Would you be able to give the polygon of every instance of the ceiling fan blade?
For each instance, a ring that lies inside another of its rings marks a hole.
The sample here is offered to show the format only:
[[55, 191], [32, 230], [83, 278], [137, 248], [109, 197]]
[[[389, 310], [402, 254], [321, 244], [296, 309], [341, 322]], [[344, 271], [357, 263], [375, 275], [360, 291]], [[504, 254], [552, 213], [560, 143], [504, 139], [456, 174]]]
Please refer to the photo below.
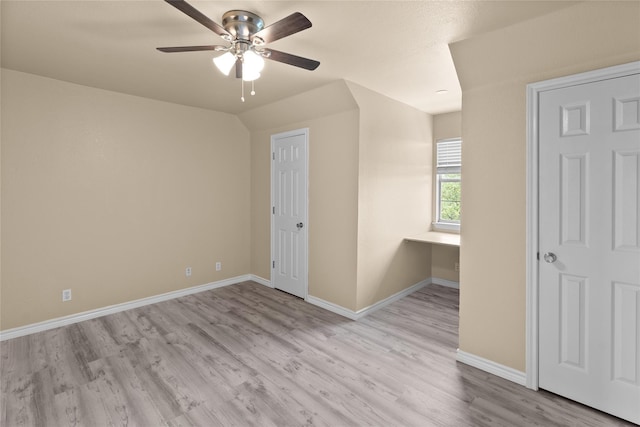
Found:
[[220, 25], [213, 21], [205, 15], [183, 0], [164, 0], [168, 3], [179, 10], [217, 34], [222, 37], [231, 37], [231, 35]]
[[267, 58], [276, 61], [295, 66], [309, 70], [314, 70], [320, 65], [320, 61], [313, 60], [306, 58], [283, 52], [271, 49], [265, 49], [271, 53]]
[[224, 46], [214, 45], [209, 45], [205, 46], [191, 46], [169, 47], [158, 47], [157, 50], [166, 53], [186, 52], [197, 51], [206, 51], [217, 50], [217, 48], [225, 48]]
[[239, 57], [236, 61], [235, 68], [236, 74], [236, 78], [242, 78], [243, 76], [243, 64], [241, 59]]
[[300, 12], [296, 12], [273, 24], [268, 26], [254, 34], [252, 39], [259, 36], [265, 43], [270, 43], [301, 31], [311, 27], [312, 23]]

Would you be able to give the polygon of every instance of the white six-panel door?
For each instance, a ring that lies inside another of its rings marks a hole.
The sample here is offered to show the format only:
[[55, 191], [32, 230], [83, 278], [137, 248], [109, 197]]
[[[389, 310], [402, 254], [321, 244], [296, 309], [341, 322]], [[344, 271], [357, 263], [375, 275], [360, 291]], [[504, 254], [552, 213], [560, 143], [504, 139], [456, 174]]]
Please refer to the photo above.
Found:
[[541, 92], [539, 99], [539, 351], [539, 383], [540, 387], [636, 423], [640, 422], [640, 75], [633, 75]]
[[306, 298], [307, 292], [307, 238], [308, 234], [307, 213], [307, 161], [308, 129], [300, 130], [273, 135], [271, 139], [272, 159], [272, 267], [271, 281], [274, 287], [302, 298]]

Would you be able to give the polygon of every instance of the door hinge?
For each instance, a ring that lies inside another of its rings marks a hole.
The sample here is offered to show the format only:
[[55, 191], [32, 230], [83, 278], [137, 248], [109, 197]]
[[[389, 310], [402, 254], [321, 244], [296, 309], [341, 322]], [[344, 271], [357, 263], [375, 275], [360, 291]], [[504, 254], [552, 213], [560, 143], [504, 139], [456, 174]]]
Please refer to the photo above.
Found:
[[275, 207], [276, 206], [272, 207], [272, 214], [276, 215], [275, 214]]
[[539, 262], [540, 259], [540, 255], [538, 251], [537, 253], [537, 259]]
[[275, 268], [275, 261], [272, 261], [272, 268], [276, 269]]
[[272, 155], [272, 160], [275, 160], [275, 152], [273, 152]]

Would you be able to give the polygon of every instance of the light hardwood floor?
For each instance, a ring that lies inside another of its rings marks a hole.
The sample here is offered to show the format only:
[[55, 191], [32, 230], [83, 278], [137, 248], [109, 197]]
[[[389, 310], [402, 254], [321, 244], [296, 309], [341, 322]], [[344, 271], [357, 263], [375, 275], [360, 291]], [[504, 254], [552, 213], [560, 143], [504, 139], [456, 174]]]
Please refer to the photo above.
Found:
[[11, 340], [1, 342], [1, 426], [15, 426], [291, 426], [621, 426], [630, 424], [546, 392], [535, 392], [455, 361], [458, 318], [458, 291], [433, 284], [356, 322], [323, 310], [280, 292], [250, 281]]

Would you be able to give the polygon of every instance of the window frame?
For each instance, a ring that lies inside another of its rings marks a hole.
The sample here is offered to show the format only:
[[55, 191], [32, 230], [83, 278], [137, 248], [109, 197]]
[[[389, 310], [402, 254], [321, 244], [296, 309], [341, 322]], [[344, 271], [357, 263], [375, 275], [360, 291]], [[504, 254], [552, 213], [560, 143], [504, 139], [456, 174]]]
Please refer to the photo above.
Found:
[[[448, 143], [459, 142], [460, 146], [460, 154], [462, 149], [462, 140], [459, 136], [455, 138], [450, 138], [437, 140], [435, 144], [434, 169], [434, 180], [435, 186], [434, 191], [435, 205], [435, 221], [432, 222], [432, 228], [437, 231], [459, 232], [460, 228], [461, 220], [456, 221], [443, 219], [440, 218], [441, 210], [441, 195], [442, 184], [448, 182], [462, 182], [461, 167], [461, 161], [459, 166], [446, 166], [439, 169], [438, 166], [438, 144], [443, 143]], [[459, 174], [460, 178], [458, 179], [444, 178], [444, 176], [449, 174]]]

